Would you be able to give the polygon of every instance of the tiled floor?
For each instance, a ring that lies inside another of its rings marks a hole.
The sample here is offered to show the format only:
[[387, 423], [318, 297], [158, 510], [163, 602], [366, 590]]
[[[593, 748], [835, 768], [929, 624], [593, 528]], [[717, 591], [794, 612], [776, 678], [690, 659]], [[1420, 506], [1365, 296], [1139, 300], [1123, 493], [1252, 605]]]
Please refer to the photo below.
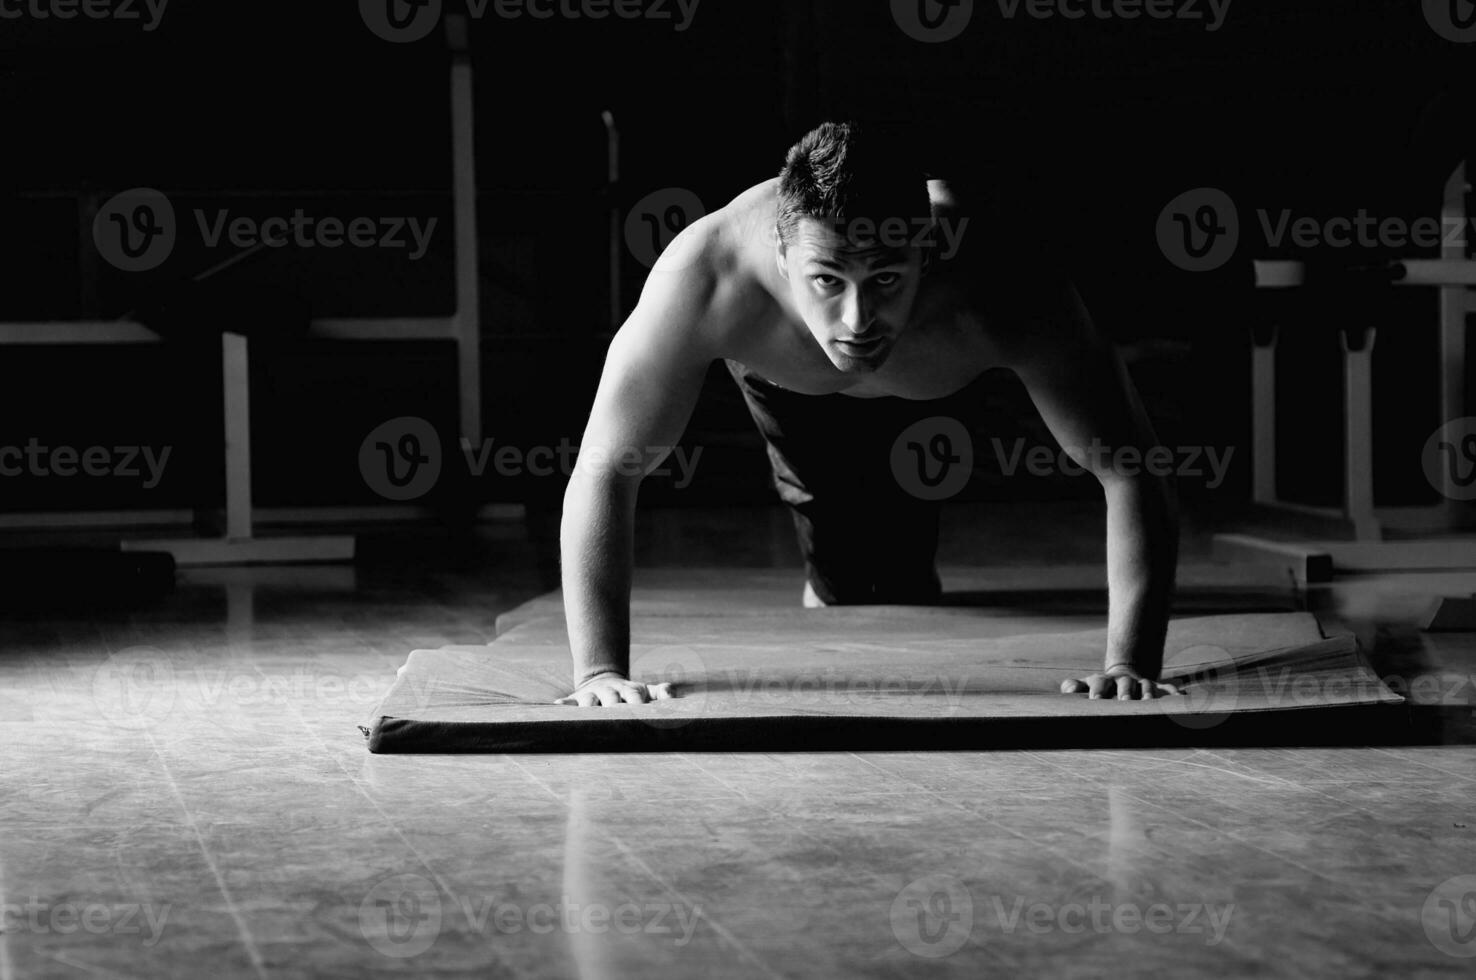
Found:
[[[1476, 970], [1476, 685], [1476, 634], [1422, 636], [1411, 625], [1430, 592], [1476, 593], [1473, 576], [1359, 578], [1311, 594], [1313, 608], [1357, 630], [1383, 677], [1434, 679], [1414, 693], [1431, 743], [1390, 748], [1385, 733], [1369, 732], [1370, 747], [858, 754], [434, 757], [369, 756], [357, 730], [410, 648], [490, 640], [496, 614], [548, 588], [548, 537], [495, 531], [474, 547], [452, 547], [432, 534], [367, 539], [358, 569], [181, 573], [176, 593], [154, 608], [90, 615], [36, 614], [0, 622], [0, 906], [0, 980], [37, 977], [698, 976], [1106, 975], [1459, 976]], [[782, 513], [647, 515], [642, 562], [788, 566], [794, 559]], [[1049, 561], [1094, 561], [1101, 544], [1092, 515], [1068, 512], [1038, 550], [1010, 516], [957, 519], [944, 560], [1037, 561], [1021, 580], [1050, 583]]]

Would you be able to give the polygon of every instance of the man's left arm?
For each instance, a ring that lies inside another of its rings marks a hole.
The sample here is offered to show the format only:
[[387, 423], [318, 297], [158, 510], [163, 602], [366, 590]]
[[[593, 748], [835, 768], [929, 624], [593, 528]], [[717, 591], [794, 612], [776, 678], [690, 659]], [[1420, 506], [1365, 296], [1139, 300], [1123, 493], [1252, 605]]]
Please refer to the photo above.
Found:
[[1090, 698], [1150, 699], [1178, 690], [1159, 681], [1177, 561], [1179, 527], [1171, 467], [1162, 465], [1163, 449], [1158, 450], [1156, 467], [1148, 455], [1157, 445], [1156, 436], [1116, 349], [1096, 328], [1075, 289], [1065, 281], [1043, 285], [1026, 304], [1019, 302], [1006, 328], [1005, 359], [1024, 384], [1048, 428], [1070, 457], [1100, 480], [1106, 499], [1109, 603], [1108, 642], [1102, 671], [1063, 682], [1062, 693], [1086, 693]]

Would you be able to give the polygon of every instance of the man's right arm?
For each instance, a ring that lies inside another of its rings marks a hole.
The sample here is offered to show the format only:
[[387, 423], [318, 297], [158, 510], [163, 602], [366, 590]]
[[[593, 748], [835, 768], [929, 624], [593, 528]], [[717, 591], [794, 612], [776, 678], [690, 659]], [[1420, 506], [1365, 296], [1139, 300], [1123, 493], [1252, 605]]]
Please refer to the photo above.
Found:
[[642, 701], [670, 695], [664, 684], [652, 689], [629, 677], [630, 610], [635, 504], [641, 480], [661, 463], [683, 434], [711, 362], [719, 354], [705, 335], [714, 289], [713, 275], [700, 253], [703, 235], [696, 225], [673, 242], [649, 278], [639, 304], [612, 342], [571, 482], [566, 493], [561, 528], [562, 586], [573, 664], [574, 694], [558, 702], [589, 706]]

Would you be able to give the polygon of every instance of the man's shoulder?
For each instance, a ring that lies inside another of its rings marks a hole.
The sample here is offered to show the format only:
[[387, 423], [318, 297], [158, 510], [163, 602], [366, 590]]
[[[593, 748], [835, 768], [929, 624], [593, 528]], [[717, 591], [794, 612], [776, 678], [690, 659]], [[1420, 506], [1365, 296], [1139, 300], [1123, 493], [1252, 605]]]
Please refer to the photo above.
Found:
[[718, 274], [730, 270], [756, 245], [773, 238], [774, 181], [768, 181], [743, 192], [724, 205], [693, 220], [675, 237], [658, 258], [653, 271], [682, 271]]

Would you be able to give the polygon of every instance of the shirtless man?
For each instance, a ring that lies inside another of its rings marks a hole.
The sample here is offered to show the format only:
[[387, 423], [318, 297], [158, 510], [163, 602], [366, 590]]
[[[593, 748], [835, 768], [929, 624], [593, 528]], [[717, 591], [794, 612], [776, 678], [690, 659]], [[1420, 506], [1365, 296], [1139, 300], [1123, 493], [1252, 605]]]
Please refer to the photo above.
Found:
[[[1110, 465], [1111, 454], [1083, 447], [1150, 449], [1157, 440], [1113, 347], [1095, 329], [1072, 286], [1037, 255], [1011, 256], [1006, 242], [957, 190], [901, 163], [890, 146], [851, 123], [823, 124], [791, 149], [783, 172], [685, 229], [658, 260], [634, 312], [613, 340], [565, 503], [561, 529], [562, 579], [576, 690], [560, 704], [608, 706], [670, 697], [671, 687], [628, 677], [634, 510], [640, 482], [681, 438], [712, 361], [725, 359], [766, 439], [777, 487], [794, 515], [808, 574], [803, 597], [807, 605], [934, 601], [940, 591], [935, 566], [939, 505], [908, 494], [889, 473], [892, 445], [906, 425], [931, 416], [989, 368], [1009, 368], [1021, 379], [1050, 431], [1077, 463], [1098, 477], [1106, 496], [1109, 599], [1108, 641], [1102, 671], [1062, 683], [1062, 692], [1121, 699], [1153, 698], [1176, 691], [1158, 682], [1177, 556], [1177, 524], [1172, 489], [1163, 478]], [[992, 243], [943, 254], [941, 243], [970, 233]]]

